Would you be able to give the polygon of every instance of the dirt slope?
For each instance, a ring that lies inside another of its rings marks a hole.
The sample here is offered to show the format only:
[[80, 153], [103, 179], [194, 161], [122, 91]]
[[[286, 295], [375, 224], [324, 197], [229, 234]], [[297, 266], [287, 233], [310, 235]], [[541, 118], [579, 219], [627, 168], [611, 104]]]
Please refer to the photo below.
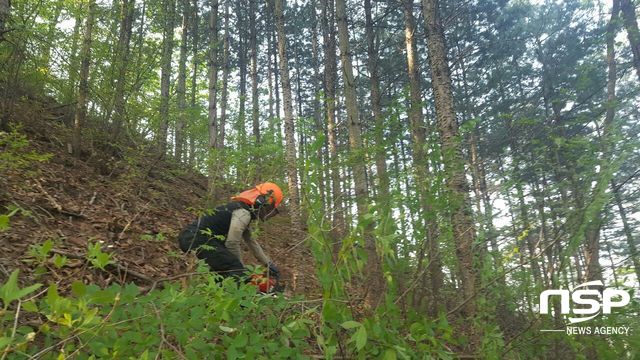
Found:
[[[57, 282], [63, 290], [74, 280], [78, 279], [103, 285], [114, 282], [133, 281], [143, 286], [149, 286], [151, 281], [184, 274], [193, 263], [193, 255], [186, 256], [178, 249], [175, 239], [180, 229], [195, 218], [194, 209], [202, 208], [206, 187], [205, 177], [169, 161], [161, 160], [142, 142], [132, 146], [115, 146], [109, 143], [108, 135], [95, 130], [85, 145], [86, 151], [79, 161], [67, 153], [66, 146], [70, 133], [63, 123], [55, 120], [61, 116], [53, 111], [51, 105], [26, 99], [16, 105], [16, 112], [30, 143], [29, 147], [20, 151], [34, 151], [53, 155], [47, 162], [31, 162], [25, 167], [15, 170], [0, 170], [0, 214], [6, 213], [6, 207], [17, 207], [26, 210], [27, 214], [19, 213], [12, 217], [10, 230], [0, 233], [0, 283], [15, 269], [20, 268], [22, 281]], [[316, 294], [317, 290], [312, 259], [304, 241], [305, 235], [291, 232], [288, 218], [285, 213], [261, 225], [258, 240], [283, 271], [288, 288], [295, 293]], [[85, 256], [89, 243], [101, 243], [103, 251], [111, 253], [116, 265], [104, 272], [88, 266]], [[29, 253], [30, 246], [42, 244], [51, 238], [55, 244], [46, 263], [40, 264]], [[67, 255], [69, 259], [63, 267], [57, 269], [50, 258], [56, 253]], [[43, 264], [49, 271], [44, 275], [36, 275], [34, 269]], [[246, 254], [245, 261], [251, 263], [252, 257]]]

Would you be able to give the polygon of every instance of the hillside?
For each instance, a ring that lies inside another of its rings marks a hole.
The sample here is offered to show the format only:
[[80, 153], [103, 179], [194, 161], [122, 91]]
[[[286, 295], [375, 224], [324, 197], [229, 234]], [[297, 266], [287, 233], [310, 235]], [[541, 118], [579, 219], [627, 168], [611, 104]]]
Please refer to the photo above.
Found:
[[[79, 160], [68, 154], [66, 147], [70, 134], [60, 120], [67, 116], [56, 105], [24, 97], [15, 109], [29, 145], [16, 151], [20, 154], [49, 154], [47, 161], [31, 161], [19, 168], [6, 170], [1, 179], [0, 207], [21, 209], [10, 220], [10, 228], [0, 234], [0, 243], [3, 249], [0, 259], [0, 284], [15, 269], [22, 269], [22, 279], [27, 282], [56, 282], [63, 290], [76, 279], [104, 286], [114, 282], [134, 282], [144, 287], [151, 286], [154, 281], [177, 277], [194, 270], [194, 255], [185, 256], [174, 241], [180, 230], [195, 218], [195, 209], [203, 208], [207, 183], [205, 177], [165, 159], [151, 156], [150, 145], [144, 143], [135, 149], [125, 144], [111, 144], [105, 149], [108, 134], [95, 130], [91, 135], [87, 153]], [[313, 265], [304, 241], [304, 234], [290, 233], [286, 211], [269, 222], [260, 224], [258, 240], [280, 267], [289, 293], [315, 293], [317, 288]], [[101, 272], [87, 266], [86, 255], [89, 245], [100, 243], [102, 251], [111, 254], [114, 263]], [[41, 248], [49, 239], [54, 243], [45, 261], [39, 261], [33, 250]], [[55, 254], [68, 257], [68, 262], [59, 268], [53, 263]], [[255, 264], [255, 259], [246, 252], [245, 261]], [[38, 276], [40, 265], [48, 270], [46, 275]], [[111, 150], [112, 156], [104, 157]]]

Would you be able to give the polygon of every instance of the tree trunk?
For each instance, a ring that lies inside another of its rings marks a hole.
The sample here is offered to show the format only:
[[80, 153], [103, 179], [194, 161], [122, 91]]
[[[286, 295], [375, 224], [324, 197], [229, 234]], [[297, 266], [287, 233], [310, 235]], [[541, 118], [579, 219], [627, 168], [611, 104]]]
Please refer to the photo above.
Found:
[[[317, 18], [316, 7], [316, 0], [312, 0], [310, 3], [312, 30], [312, 56], [313, 78], [312, 80], [314, 96], [313, 101], [313, 115], [316, 134], [319, 135], [324, 133], [324, 128], [322, 120], [322, 110], [320, 101], [321, 89], [321, 85], [319, 71], [319, 55], [318, 32], [319, 23]], [[318, 183], [322, 206], [323, 214], [327, 214], [327, 207], [326, 188], [325, 183], [326, 179], [323, 173], [321, 173]], [[321, 171], [323, 172], [326, 167], [324, 159], [324, 143], [323, 146], [318, 146], [316, 153], [317, 160], [319, 161]]]
[[[446, 175], [446, 188], [449, 194], [449, 209], [452, 216], [453, 236], [456, 243], [456, 253], [459, 264], [459, 275], [462, 286], [463, 300], [471, 299], [464, 304], [463, 311], [468, 318], [473, 318], [476, 314], [476, 288], [478, 275], [474, 266], [475, 230], [469, 203], [468, 186], [465, 176], [464, 163], [462, 156], [453, 98], [450, 72], [447, 58], [444, 35], [438, 12], [438, 0], [422, 0], [433, 90], [435, 99], [435, 106], [438, 126], [441, 138], [441, 143]], [[479, 344], [472, 340], [472, 346]]]
[[[608, 72], [606, 111], [605, 115], [603, 137], [602, 141], [603, 145], [603, 161], [609, 161], [612, 150], [611, 140], [609, 136], [613, 131], [612, 127], [615, 116], [616, 106], [616, 89], [617, 69], [615, 55], [615, 39], [617, 32], [616, 22], [618, 21], [618, 16], [619, 10], [623, 10], [622, 14], [624, 18], [624, 22], [628, 32], [630, 42], [634, 30], [629, 28], [628, 19], [629, 15], [624, 13], [625, 0], [613, 0], [611, 17], [607, 27], [606, 37], [607, 57], [607, 74]], [[586, 281], [603, 280], [601, 267], [599, 263], [600, 253], [600, 230], [603, 223], [603, 215], [597, 215], [589, 219], [585, 219], [587, 222], [585, 233], [585, 253]], [[594, 202], [598, 194], [598, 186], [596, 186], [593, 196]], [[632, 23], [635, 23], [635, 12], [633, 11], [634, 18]], [[637, 36], [637, 24], [635, 24], [635, 31]], [[603, 172], [605, 167], [603, 166], [600, 171]], [[640, 71], [640, 67], [636, 69]], [[600, 208], [600, 212], [604, 211]]]
[[[338, 29], [339, 44], [345, 95], [345, 101], [347, 116], [346, 122], [349, 132], [349, 144], [353, 162], [351, 166], [353, 173], [357, 209], [359, 220], [363, 221], [365, 216], [368, 212], [369, 197], [365, 175], [366, 161], [365, 153], [362, 142], [361, 127], [359, 116], [355, 83], [353, 72], [349, 42], [349, 36], [347, 23], [346, 0], [336, 0], [336, 17]], [[372, 231], [371, 225], [366, 225], [364, 234], [365, 247], [368, 257], [368, 263], [367, 267], [369, 287], [365, 300], [371, 308], [377, 307], [384, 294], [385, 287], [380, 258], [377, 253], [375, 241]]]
[[296, 147], [294, 134], [295, 130], [291, 88], [286, 51], [286, 40], [284, 16], [284, 0], [275, 0], [275, 14], [278, 39], [278, 48], [280, 60], [280, 73], [282, 80], [282, 89], [284, 101], [285, 147], [285, 156], [287, 163], [287, 171], [291, 219], [295, 228], [302, 229], [303, 225], [299, 197], [296, 152]]
[[[250, 0], [249, 18], [250, 38], [251, 76], [252, 86], [252, 121], [254, 142], [256, 146], [260, 143], [260, 134], [259, 111], [258, 79], [257, 60], [258, 62], [257, 51], [256, 19], [257, 7], [256, 0]], [[260, 168], [256, 169], [260, 174]]]
[[[208, 69], [209, 82], [208, 101], [209, 137], [209, 148], [213, 149], [217, 147], [217, 139], [219, 131], [217, 121], [217, 74], [218, 70], [217, 66], [218, 54], [218, 36], [217, 32], [218, 4], [218, 0], [211, 0], [211, 5], [209, 21], [209, 44]], [[213, 181], [213, 173], [211, 177], [210, 181]], [[210, 188], [210, 192], [214, 189]]]
[[429, 314], [434, 316], [437, 312], [437, 306], [442, 303], [440, 299], [440, 291], [443, 285], [444, 275], [442, 271], [437, 235], [437, 225], [435, 221], [434, 212], [429, 200], [430, 194], [428, 180], [430, 176], [428, 168], [428, 161], [425, 151], [425, 135], [427, 127], [423, 118], [422, 109], [421, 89], [419, 77], [418, 57], [416, 51], [415, 22], [413, 11], [413, 0], [402, 0], [405, 22], [405, 43], [407, 55], [407, 70], [409, 79], [410, 95], [410, 105], [408, 113], [410, 124], [416, 183], [418, 187], [417, 191], [419, 195], [422, 214], [424, 218], [425, 234], [425, 242], [428, 248], [428, 272], [424, 272], [420, 269], [415, 270], [421, 272], [423, 277], [429, 276], [431, 280], [431, 286], [429, 294]]
[[620, 9], [622, 13], [624, 25], [626, 29], [629, 42], [630, 43], [633, 56], [633, 64], [640, 80], [640, 32], [638, 27], [634, 3], [630, 0], [620, 0]]
[[217, 182], [219, 178], [218, 170], [218, 155], [214, 150], [218, 148], [218, 144], [219, 125], [217, 119], [217, 93], [218, 71], [218, 31], [217, 27], [218, 15], [218, 0], [211, 0], [211, 7], [209, 17], [209, 42], [208, 73], [209, 80], [208, 89], [208, 110], [209, 132], [209, 142], [208, 146], [213, 157], [210, 161], [209, 167], [209, 182], [208, 189], [211, 200], [216, 198], [216, 192]]
[[333, 26], [335, 22], [334, 13], [334, 0], [322, 0], [322, 21], [324, 52], [325, 56], [324, 73], [325, 113], [327, 128], [327, 139], [329, 155], [329, 166], [331, 174], [331, 191], [333, 200], [333, 226], [337, 238], [341, 238], [346, 233], [344, 217], [344, 211], [341, 204], [340, 175], [338, 164], [336, 121], [335, 117], [336, 111], [336, 69], [335, 34]]
[[[193, 12], [191, 17], [192, 37], [192, 65], [191, 88], [191, 98], [190, 109], [194, 114], [198, 107], [196, 102], [197, 96], [197, 79], [199, 64], [198, 50], [199, 38], [198, 0], [193, 0], [191, 7]], [[195, 158], [195, 137], [192, 131], [190, 131], [189, 142], [189, 150], [188, 163], [193, 166]]]
[[115, 118], [113, 120], [114, 134], [114, 138], [119, 138], [122, 129], [123, 123], [126, 119], [125, 108], [125, 90], [129, 59], [130, 55], [130, 44], [133, 28], [133, 24], [135, 13], [135, 0], [123, 0], [121, 13], [122, 21], [121, 19], [119, 42], [118, 46], [121, 58], [117, 61], [118, 67], [115, 90], [114, 107]]
[[11, 4], [10, 0], [0, 0], [0, 41], [2, 41], [5, 31], [7, 31], [7, 27], [6, 25], [8, 21], [10, 14], [11, 8]]
[[616, 184], [615, 180], [612, 180], [611, 185], [612, 192], [614, 196], [615, 201], [618, 208], [623, 225], [623, 229], [626, 237], [628, 252], [636, 273], [637, 279], [640, 279], [640, 261], [631, 228], [629, 224], [626, 212], [622, 203], [621, 197], [619, 192], [620, 190]]
[[272, 53], [272, 38], [271, 34], [274, 32], [273, 27], [273, 5], [271, 2], [267, 2], [266, 9], [267, 14], [265, 20], [266, 24], [265, 28], [266, 28], [267, 53], [266, 57], [267, 67], [268, 95], [268, 120], [269, 128], [273, 130], [272, 127], [275, 115], [274, 110], [274, 87], [272, 78], [274, 75], [274, 67], [271, 59]]
[[378, 49], [379, 45], [375, 42], [377, 38], [373, 28], [373, 21], [371, 11], [371, 0], [365, 0], [364, 6], [365, 10], [365, 24], [367, 41], [368, 61], [368, 68], [370, 76], [371, 96], [371, 105], [373, 114], [375, 130], [375, 138], [378, 148], [375, 155], [376, 161], [376, 170], [379, 181], [378, 187], [379, 191], [379, 197], [378, 201], [381, 206], [385, 206], [388, 202], [389, 198], [389, 177], [387, 173], [386, 158], [386, 151], [384, 135], [384, 119], [381, 107], [381, 99], [380, 82], [378, 72]]
[[[245, 151], [247, 141], [246, 136], [246, 75], [247, 71], [246, 56], [246, 25], [244, 16], [243, 1], [238, 1], [236, 4], [236, 9], [238, 36], [238, 51], [237, 55], [238, 59], [239, 75], [239, 95], [238, 128], [238, 146], [241, 153]], [[245, 169], [238, 169], [239, 178], [243, 181], [246, 174]]]
[[167, 150], [167, 141], [169, 122], [170, 81], [172, 70], [171, 62], [173, 49], [173, 36], [175, 17], [175, 0], [164, 0], [163, 4], [164, 6], [165, 25], [163, 35], [163, 48], [161, 62], [161, 88], [160, 117], [160, 127], [158, 137], [158, 143], [161, 156], [164, 156]]
[[221, 114], [219, 122], [219, 136], [216, 145], [221, 152], [224, 149], [225, 133], [225, 128], [227, 120], [226, 113], [228, 102], [228, 89], [230, 66], [229, 61], [230, 49], [229, 20], [229, 2], [225, 2], [225, 9], [224, 22], [225, 30], [223, 46], [223, 73], [221, 103]]
[[87, 5], [87, 18], [86, 16], [83, 38], [83, 43], [80, 57], [81, 57], [80, 79], [74, 123], [74, 128], [72, 149], [75, 156], [79, 158], [81, 151], [81, 131], [86, 121], [87, 109], [87, 104], [89, 88], [89, 71], [91, 60], [91, 54], [92, 34], [96, 5], [94, 0], [88, 0]]
[[188, 40], [189, 8], [189, 4], [188, 0], [182, 0], [182, 6], [183, 8], [182, 19], [180, 51], [178, 70], [178, 78], [176, 91], [177, 95], [178, 117], [177, 115], [175, 130], [175, 157], [178, 162], [182, 162], [182, 158], [184, 143], [184, 130], [186, 122], [186, 67]]

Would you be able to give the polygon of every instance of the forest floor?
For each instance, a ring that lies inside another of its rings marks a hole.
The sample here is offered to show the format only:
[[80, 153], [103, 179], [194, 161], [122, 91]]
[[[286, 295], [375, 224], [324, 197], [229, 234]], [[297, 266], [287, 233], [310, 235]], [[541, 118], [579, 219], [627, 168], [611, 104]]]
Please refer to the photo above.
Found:
[[[84, 151], [78, 160], [67, 152], [72, 134], [63, 121], [69, 117], [60, 106], [47, 100], [22, 97], [14, 106], [14, 123], [22, 124], [21, 132], [27, 136], [29, 146], [16, 150], [21, 153], [51, 154], [47, 161], [30, 161], [7, 170], [0, 167], [0, 215], [13, 208], [23, 209], [10, 218], [10, 228], [0, 233], [0, 283], [4, 282], [13, 270], [21, 269], [21, 281], [27, 283], [40, 282], [56, 283], [63, 293], [75, 279], [104, 286], [112, 283], [134, 282], [143, 287], [151, 287], [156, 281], [180, 277], [194, 270], [195, 255], [182, 253], [177, 245], [176, 238], [181, 229], [196, 218], [195, 209], [202, 209], [206, 194], [207, 181], [205, 177], [170, 160], [159, 158], [146, 140], [127, 145], [110, 143], [108, 132], [95, 129], [85, 131]], [[279, 216], [260, 224], [257, 239], [280, 268], [289, 294], [303, 294], [311, 298], [320, 292], [305, 234], [292, 232], [285, 208]], [[86, 259], [89, 244], [101, 243], [102, 251], [110, 253], [114, 262], [103, 271], [91, 267]], [[54, 241], [44, 260], [39, 260], [37, 252], [47, 240]], [[58, 268], [54, 264], [54, 254], [67, 257], [66, 265]], [[237, 191], [242, 189], [226, 190], [220, 203]], [[244, 260], [249, 264], [257, 262], [245, 250]]]

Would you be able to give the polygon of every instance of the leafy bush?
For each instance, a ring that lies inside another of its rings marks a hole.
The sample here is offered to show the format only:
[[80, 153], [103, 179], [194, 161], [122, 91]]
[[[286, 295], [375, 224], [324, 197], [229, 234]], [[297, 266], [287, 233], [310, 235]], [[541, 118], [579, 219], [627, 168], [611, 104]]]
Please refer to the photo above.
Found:
[[24, 134], [20, 133], [19, 128], [13, 128], [10, 133], [0, 131], [0, 174], [10, 170], [22, 170], [28, 168], [32, 162], [41, 162], [46, 161], [53, 155], [49, 154], [40, 154], [32, 150], [28, 150], [29, 142]]

